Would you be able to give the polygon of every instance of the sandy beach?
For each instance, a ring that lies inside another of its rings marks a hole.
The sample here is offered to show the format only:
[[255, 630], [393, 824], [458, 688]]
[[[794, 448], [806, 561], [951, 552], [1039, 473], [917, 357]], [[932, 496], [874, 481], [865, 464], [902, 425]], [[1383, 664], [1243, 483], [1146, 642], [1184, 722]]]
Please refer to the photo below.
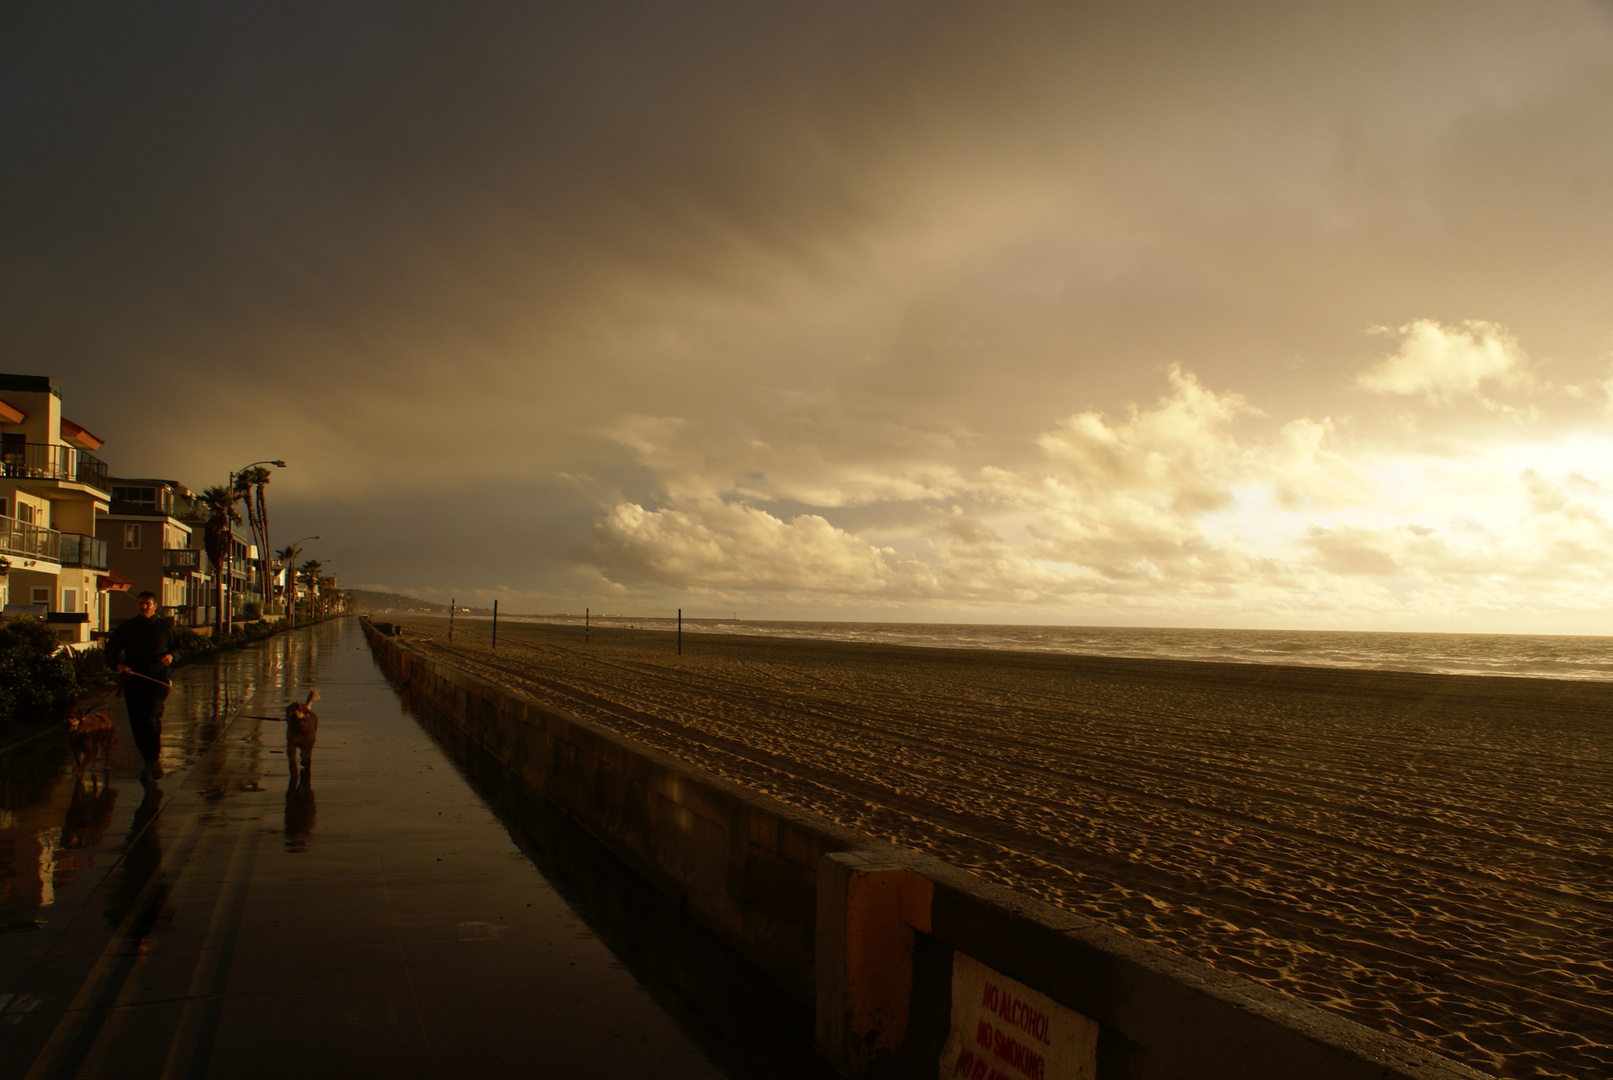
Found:
[[495, 655], [486, 621], [458, 621], [450, 646], [445, 619], [405, 617], [409, 642], [462, 667], [846, 826], [942, 857], [984, 876], [1502, 1076], [1613, 1077], [1613, 684], [909, 648], [689, 634], [678, 657], [669, 633], [596, 629], [586, 648], [580, 628], [501, 622]]

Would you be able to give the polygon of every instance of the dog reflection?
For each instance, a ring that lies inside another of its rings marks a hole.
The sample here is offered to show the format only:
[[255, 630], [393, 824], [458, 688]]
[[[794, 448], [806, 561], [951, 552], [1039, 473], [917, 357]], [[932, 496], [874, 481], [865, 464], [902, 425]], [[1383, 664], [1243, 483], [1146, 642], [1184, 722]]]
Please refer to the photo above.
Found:
[[287, 738], [286, 753], [291, 777], [295, 779], [298, 774], [297, 752], [301, 751], [302, 774], [306, 778], [311, 768], [311, 756], [317, 735], [318, 717], [311, 709], [312, 703], [318, 699], [319, 693], [316, 687], [310, 691], [305, 702], [290, 702], [286, 709]]
[[104, 832], [109, 827], [118, 791], [98, 777], [90, 776], [88, 783], [81, 774], [77, 779], [65, 815], [59, 847], [63, 849], [79, 849], [99, 846]]
[[306, 768], [299, 777], [294, 771], [288, 785], [285, 798], [283, 831], [285, 848], [289, 853], [299, 853], [306, 850], [316, 822], [316, 802]]

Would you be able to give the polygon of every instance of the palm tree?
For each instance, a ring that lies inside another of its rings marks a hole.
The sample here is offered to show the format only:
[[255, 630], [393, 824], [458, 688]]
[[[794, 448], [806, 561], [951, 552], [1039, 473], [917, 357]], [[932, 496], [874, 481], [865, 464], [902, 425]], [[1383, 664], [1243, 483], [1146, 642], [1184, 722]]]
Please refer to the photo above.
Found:
[[301, 554], [302, 548], [293, 544], [289, 544], [273, 554], [285, 571], [286, 577], [284, 600], [286, 617], [294, 623], [294, 607], [296, 595], [296, 571], [295, 560]]
[[224, 580], [226, 557], [232, 542], [232, 527], [242, 520], [235, 507], [238, 497], [236, 493], [223, 485], [216, 485], [206, 489], [201, 495], [200, 504], [206, 515], [203, 536], [204, 549], [214, 569], [218, 609], [217, 632], [222, 635], [228, 628], [228, 613], [225, 609], [225, 584]]
[[270, 470], [260, 465], [250, 468], [235, 476], [236, 494], [246, 503], [247, 519], [259, 551], [258, 568], [258, 578], [261, 590], [265, 590], [264, 601], [269, 599], [267, 593], [270, 570], [269, 536], [264, 493], [263, 489], [270, 481], [272, 474]]

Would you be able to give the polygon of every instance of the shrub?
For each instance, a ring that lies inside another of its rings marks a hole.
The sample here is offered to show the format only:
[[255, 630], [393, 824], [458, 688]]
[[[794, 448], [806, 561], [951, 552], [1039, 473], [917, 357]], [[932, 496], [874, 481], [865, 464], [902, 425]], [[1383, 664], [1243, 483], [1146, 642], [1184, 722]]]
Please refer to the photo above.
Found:
[[0, 721], [38, 722], [58, 717], [70, 706], [79, 687], [74, 663], [67, 651], [62, 649], [53, 631], [37, 618], [24, 616], [10, 619], [0, 626]]
[[98, 647], [68, 654], [74, 670], [78, 693], [104, 688], [112, 685], [115, 681], [115, 675], [107, 665], [104, 649]]
[[212, 655], [217, 649], [213, 639], [188, 628], [178, 628], [179, 642], [178, 649], [175, 655], [175, 663], [180, 664], [189, 662]]
[[262, 608], [260, 603], [256, 602], [245, 602], [242, 607], [242, 615], [244, 619], [250, 622], [254, 622], [262, 618]]

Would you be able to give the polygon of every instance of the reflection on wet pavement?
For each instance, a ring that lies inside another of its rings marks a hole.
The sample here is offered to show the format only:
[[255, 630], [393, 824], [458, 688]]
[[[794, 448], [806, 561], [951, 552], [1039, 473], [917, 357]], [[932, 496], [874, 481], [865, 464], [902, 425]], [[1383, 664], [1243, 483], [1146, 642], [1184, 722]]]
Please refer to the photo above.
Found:
[[305, 771], [300, 777], [294, 775], [288, 782], [285, 798], [283, 833], [286, 851], [294, 853], [306, 850], [316, 822], [316, 801], [308, 775]]
[[[527, 835], [518, 843], [439, 745], [409, 715], [375, 668], [355, 623], [323, 624], [178, 672], [163, 728], [162, 779], [144, 783], [120, 702], [105, 708], [119, 730], [107, 765], [80, 771], [60, 730], [0, 748], [0, 1077], [431, 1076], [524, 1070], [583, 1076], [817, 1075], [798, 1016], [780, 1043], [731, 1054], [707, 1004], [677, 991], [679, 976], [640, 948], [620, 958], [601, 940], [599, 912], [581, 915], [532, 863], [541, 853]], [[283, 715], [290, 699], [320, 688], [320, 783], [287, 767]], [[586, 855], [587, 892], [653, 926], [657, 899], [630, 896], [632, 881], [609, 885], [610, 859]], [[631, 942], [633, 926], [606, 939]]]

